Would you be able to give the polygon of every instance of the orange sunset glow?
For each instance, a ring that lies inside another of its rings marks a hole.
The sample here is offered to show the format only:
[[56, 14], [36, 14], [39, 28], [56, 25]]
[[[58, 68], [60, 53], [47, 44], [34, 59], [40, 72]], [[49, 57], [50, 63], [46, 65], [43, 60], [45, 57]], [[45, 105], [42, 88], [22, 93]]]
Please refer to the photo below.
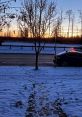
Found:
[[[7, 36], [16, 37], [20, 37], [20, 33], [19, 29], [18, 29], [15, 27], [10, 27], [9, 31], [6, 27], [4, 31], [3, 29], [0, 33], [0, 36]], [[68, 35], [68, 31], [66, 27], [64, 29], [64, 26], [62, 32], [61, 30], [61, 35], [58, 36], [60, 36], [67, 37]], [[81, 33], [80, 29], [76, 30], [78, 29], [74, 29], [73, 36], [74, 37], [80, 36], [81, 34]], [[50, 34], [49, 36], [49, 31], [48, 30], [45, 34], [45, 37], [48, 37], [46, 38], [50, 37], [49, 38], [55, 36], [55, 35]], [[72, 32], [70, 31], [69, 33], [69, 37], [72, 37]], [[28, 34], [28, 36], [29, 38], [31, 34]]]
[[[50, 26], [46, 31], [43, 37], [49, 38], [57, 36], [58, 37], [68, 37], [66, 38], [75, 37], [81, 37], [82, 35], [82, 21], [81, 23], [82, 18], [82, 14], [81, 10], [75, 9], [74, 7], [75, 11], [74, 11], [72, 7], [69, 10], [69, 6], [67, 7], [65, 6], [68, 4], [64, 3], [63, 4], [65, 4], [63, 7], [62, 2], [60, 4], [60, 1], [58, 0], [56, 5], [57, 9], [56, 9], [57, 14], [53, 20], [52, 21], [51, 25], [49, 24]], [[4, 26], [0, 32], [0, 36], [4, 36], [17, 37], [21, 37], [23, 32], [23, 37], [25, 33], [27, 37], [31, 37], [33, 36], [32, 32], [32, 28], [28, 30], [31, 30], [31, 32], [29, 31], [24, 32], [25, 28], [27, 28], [28, 27], [26, 22], [22, 20], [21, 23], [22, 28], [21, 29], [19, 25], [20, 23], [18, 21], [19, 16], [21, 15], [20, 12], [21, 11], [20, 8], [22, 9], [21, 2], [16, 1], [18, 2], [16, 3], [11, 3], [11, 7], [5, 11], [5, 14], [10, 14], [8, 18], [8, 16], [6, 16], [6, 22], [8, 22], [9, 26], [7, 25]], [[55, 30], [52, 29], [56, 28], [55, 29]], [[49, 0], [48, 3], [49, 5]], [[38, 33], [38, 28], [37, 31]], [[40, 28], [42, 28], [41, 26]], [[16, 7], [13, 7], [14, 6]]]

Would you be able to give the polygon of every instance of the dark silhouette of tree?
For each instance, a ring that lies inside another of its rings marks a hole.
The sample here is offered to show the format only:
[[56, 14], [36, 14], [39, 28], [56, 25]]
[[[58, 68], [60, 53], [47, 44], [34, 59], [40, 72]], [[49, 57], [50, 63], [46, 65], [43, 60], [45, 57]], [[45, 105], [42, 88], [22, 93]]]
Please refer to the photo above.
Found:
[[56, 43], [58, 36], [59, 38], [61, 34], [61, 30], [62, 18], [60, 17], [58, 17], [56, 22], [53, 27], [54, 27], [52, 33], [52, 34], [54, 38], [54, 42], [55, 44], [54, 48], [55, 54], [54, 52], [55, 56], [54, 55], [55, 59], [56, 61]]
[[66, 13], [68, 17], [69, 22], [68, 27], [68, 31], [67, 34], [69, 38], [70, 28], [71, 18], [72, 14], [72, 10], [67, 10]]
[[80, 16], [79, 14], [80, 19], [81, 29], [81, 38], [82, 36], [82, 11], [80, 9], [79, 11]]
[[62, 36], [61, 35], [61, 29], [62, 19], [59, 17], [58, 17], [56, 22], [53, 27], [54, 27], [52, 33], [55, 38]]
[[35, 45], [34, 49], [35, 48], [36, 57], [35, 66], [36, 71], [38, 68], [38, 61], [39, 55], [45, 44], [46, 43], [42, 44], [41, 42], [41, 38], [44, 38], [46, 34], [50, 29], [51, 31], [51, 28], [50, 27], [55, 20], [56, 12], [56, 4], [53, 0], [53, 2], [48, 2], [48, 0], [24, 0], [23, 8], [21, 12], [21, 15], [20, 15], [18, 20], [20, 27], [23, 33], [24, 32], [25, 34], [25, 27], [28, 31], [27, 32], [29, 36], [35, 38], [34, 45]]
[[72, 38], [74, 35], [74, 20], [75, 18], [73, 13], [72, 18]]
[[5, 24], [7, 24], [6, 19], [7, 15], [6, 17], [6, 11], [9, 7], [9, 5], [12, 1], [16, 2], [16, 0], [7, 0], [9, 1], [3, 0], [5, 1], [1, 0], [0, 1], [0, 30], [1, 32]]

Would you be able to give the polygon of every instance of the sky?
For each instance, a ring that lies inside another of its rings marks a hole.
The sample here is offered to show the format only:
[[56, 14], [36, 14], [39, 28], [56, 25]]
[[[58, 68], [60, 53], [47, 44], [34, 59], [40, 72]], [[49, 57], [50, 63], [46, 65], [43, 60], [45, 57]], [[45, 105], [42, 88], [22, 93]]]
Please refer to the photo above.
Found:
[[[57, 2], [57, 8], [60, 9], [65, 10], [72, 9], [75, 13], [75, 11], [82, 10], [82, 0], [56, 0]], [[21, 1], [24, 1], [22, 0], [16, 0], [16, 3], [13, 2], [13, 5], [18, 6], [16, 7], [20, 6]], [[52, 0], [48, 0], [50, 1]]]
[[82, 0], [57, 0], [57, 3], [58, 7], [61, 7], [59, 8], [65, 10], [72, 9], [73, 11], [82, 10]]
[[[57, 7], [59, 7], [59, 8], [64, 10], [71, 9], [74, 11], [81, 10], [82, 8], [82, 0], [56, 0], [57, 2]], [[14, 4], [17, 6], [19, 6], [21, 1], [23, 0], [16, 0], [18, 1]], [[48, 0], [50, 1], [52, 0]]]
[[[82, 0], [56, 0], [57, 3], [57, 9], [60, 12], [62, 10], [63, 11], [63, 14], [66, 17], [66, 12], [67, 10], [72, 10], [75, 16], [76, 24], [78, 24], [79, 25], [80, 19], [79, 19], [79, 10], [82, 10]], [[16, 0], [16, 2], [12, 2], [12, 6], [19, 7], [21, 6], [21, 3], [23, 0]], [[64, 21], [64, 25], [67, 27], [69, 25], [67, 24], [68, 23], [68, 20], [67, 21]], [[48, 0], [48, 1], [51, 1], [51, 0]], [[3, 1], [3, 0], [2, 0]], [[5, 1], [5, 0], [4, 1]], [[6, 0], [7, 1], [7, 0]], [[79, 20], [78, 20], [79, 19]]]

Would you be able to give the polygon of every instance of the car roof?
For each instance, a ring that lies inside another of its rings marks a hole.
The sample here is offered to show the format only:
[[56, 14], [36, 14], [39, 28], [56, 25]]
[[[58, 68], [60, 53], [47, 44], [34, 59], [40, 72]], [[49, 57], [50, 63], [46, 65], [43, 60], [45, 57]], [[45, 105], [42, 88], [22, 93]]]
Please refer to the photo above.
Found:
[[71, 53], [82, 54], [82, 52], [78, 51], [74, 51], [68, 50], [69, 51], [64, 51], [57, 54], [58, 56], [63, 55], [67, 53]]

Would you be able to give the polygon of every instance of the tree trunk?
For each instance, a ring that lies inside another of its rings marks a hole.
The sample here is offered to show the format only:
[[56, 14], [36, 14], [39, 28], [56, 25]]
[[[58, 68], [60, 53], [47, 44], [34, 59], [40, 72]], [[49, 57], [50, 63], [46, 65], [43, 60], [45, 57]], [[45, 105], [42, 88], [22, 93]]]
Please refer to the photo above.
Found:
[[35, 65], [35, 70], [38, 70], [38, 64], [39, 52], [36, 52], [36, 56]]

